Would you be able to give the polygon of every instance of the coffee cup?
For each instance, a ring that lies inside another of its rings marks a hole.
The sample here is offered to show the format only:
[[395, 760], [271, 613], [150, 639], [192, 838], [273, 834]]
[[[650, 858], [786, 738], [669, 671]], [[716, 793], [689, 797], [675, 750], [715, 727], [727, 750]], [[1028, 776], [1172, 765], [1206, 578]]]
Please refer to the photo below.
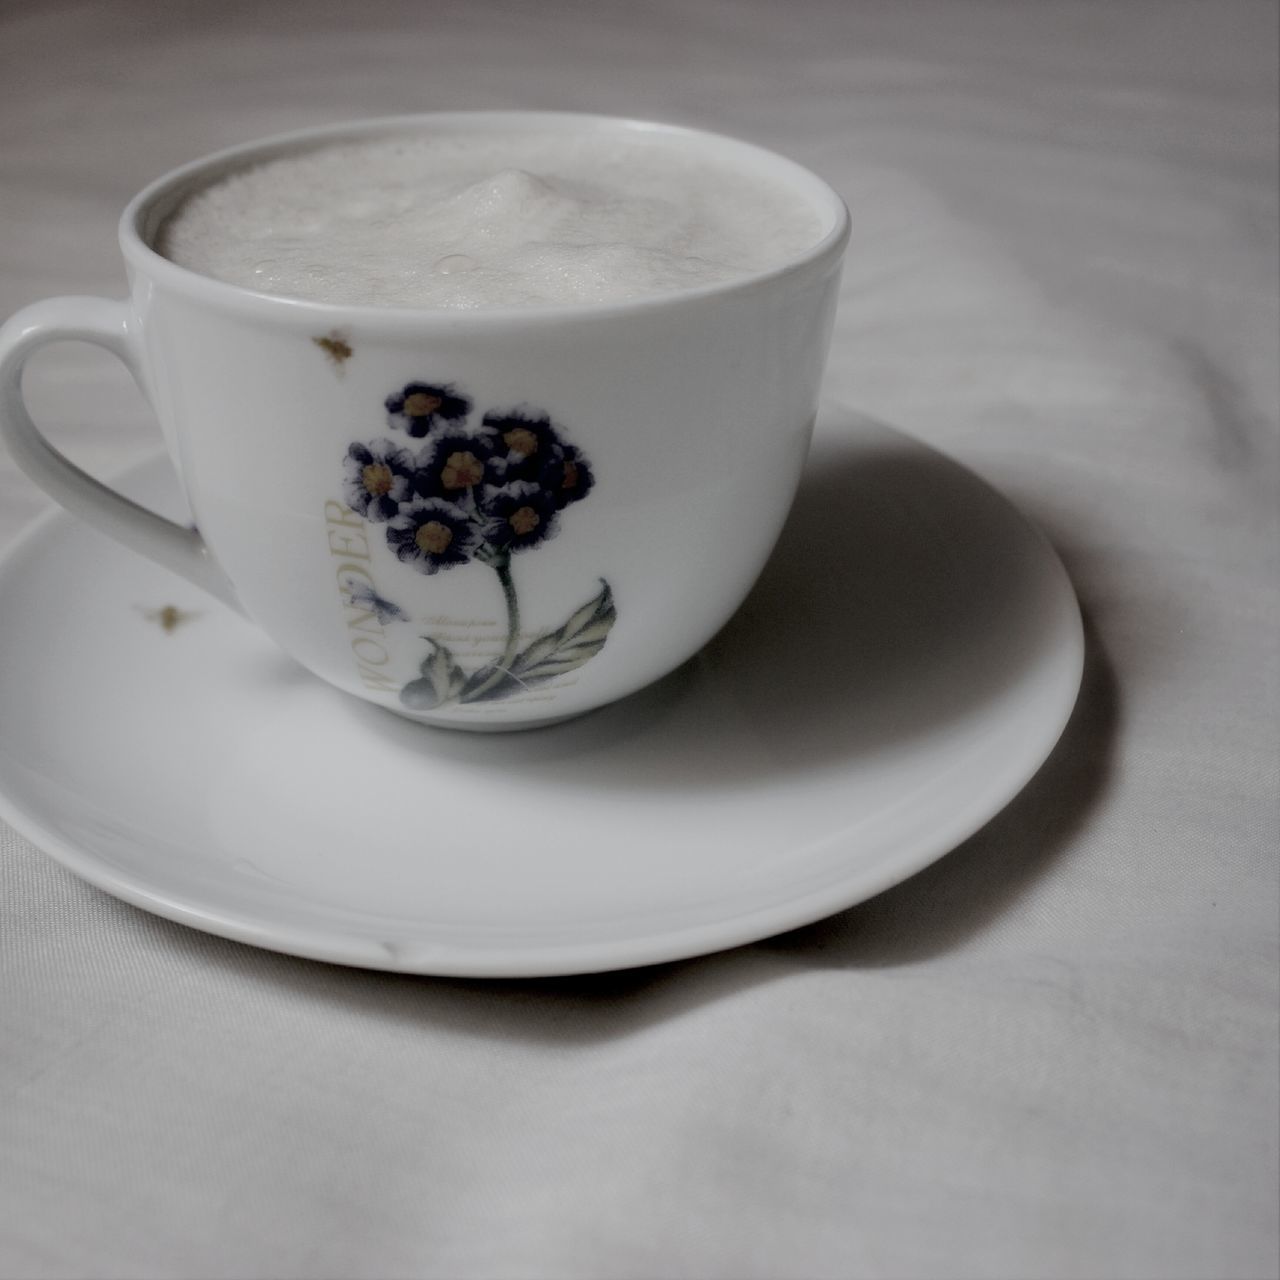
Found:
[[[0, 429], [18, 465], [54, 499], [93, 526], [237, 609], [308, 670], [345, 692], [431, 725], [473, 729], [529, 728], [585, 712], [639, 689], [689, 659], [735, 611], [765, 563], [792, 504], [810, 437], [833, 319], [849, 215], [838, 195], [802, 166], [746, 142], [673, 126], [576, 114], [482, 111], [374, 120], [282, 135], [203, 158], [154, 181], [127, 206], [118, 229], [131, 289], [128, 299], [54, 298], [24, 308], [0, 330]], [[441, 134], [463, 151], [532, 136], [578, 145], [685, 149], [795, 202], [814, 222], [807, 244], [766, 265], [630, 296], [456, 307], [337, 301], [265, 291], [195, 271], [156, 250], [177, 209], [224, 176], [318, 149]], [[70, 339], [101, 346], [124, 361], [154, 409], [196, 527], [166, 521], [83, 472], [50, 446], [31, 419], [20, 389], [23, 365], [41, 346]]]

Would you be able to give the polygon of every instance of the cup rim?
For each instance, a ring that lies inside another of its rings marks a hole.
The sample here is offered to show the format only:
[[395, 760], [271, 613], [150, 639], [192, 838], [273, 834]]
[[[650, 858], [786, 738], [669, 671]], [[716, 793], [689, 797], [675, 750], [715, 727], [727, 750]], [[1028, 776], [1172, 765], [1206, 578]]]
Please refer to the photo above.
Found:
[[[600, 113], [510, 110], [415, 113], [350, 120], [277, 133], [210, 153], [170, 170], [145, 186], [127, 205], [118, 224], [120, 246], [128, 267], [158, 284], [213, 305], [252, 314], [307, 316], [317, 323], [376, 323], [382, 326], [442, 324], [450, 328], [493, 326], [531, 320], [598, 319], [748, 293], [791, 276], [804, 275], [838, 261], [850, 237], [851, 219], [845, 200], [822, 178], [794, 160], [750, 141], [696, 127]], [[149, 239], [183, 193], [222, 169], [229, 170], [307, 143], [339, 142], [382, 133], [408, 132], [430, 127], [485, 131], [513, 126], [527, 128], [572, 126], [583, 132], [616, 130], [693, 139], [732, 151], [771, 169], [813, 201], [815, 210], [832, 224], [814, 244], [780, 264], [722, 282], [617, 301], [555, 303], [469, 309], [330, 303], [260, 292], [205, 275], [175, 263], [152, 248]]]

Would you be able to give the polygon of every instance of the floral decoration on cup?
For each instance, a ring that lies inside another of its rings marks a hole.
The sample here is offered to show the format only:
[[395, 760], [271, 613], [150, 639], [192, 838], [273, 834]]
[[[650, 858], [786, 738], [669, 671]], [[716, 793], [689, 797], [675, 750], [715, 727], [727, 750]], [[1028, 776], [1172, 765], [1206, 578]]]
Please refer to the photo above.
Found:
[[[557, 535], [564, 511], [590, 494], [595, 478], [588, 460], [545, 411], [524, 406], [482, 413], [479, 425], [469, 425], [473, 402], [449, 383], [411, 382], [385, 398], [388, 426], [409, 436], [406, 445], [387, 438], [350, 444], [344, 459], [344, 496], [348, 506], [372, 524], [384, 524], [387, 544], [403, 566], [428, 576], [479, 562], [497, 574], [507, 612], [507, 638], [500, 659], [467, 674], [447, 647], [431, 638], [417, 678], [402, 686], [399, 699], [408, 709], [426, 711], [448, 703], [471, 703], [509, 697], [564, 675], [593, 658], [603, 647], [616, 616], [611, 589], [603, 579], [599, 592], [558, 627], [520, 648], [520, 609], [511, 567], [512, 557], [541, 547]], [[400, 606], [380, 599], [380, 617], [408, 618]]]

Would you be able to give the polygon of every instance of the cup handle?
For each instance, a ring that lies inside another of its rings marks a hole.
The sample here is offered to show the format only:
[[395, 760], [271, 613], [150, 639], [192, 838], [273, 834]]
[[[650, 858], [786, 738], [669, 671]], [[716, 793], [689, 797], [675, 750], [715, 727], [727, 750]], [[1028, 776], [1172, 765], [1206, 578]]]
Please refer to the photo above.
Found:
[[200, 535], [145, 508], [88, 475], [49, 444], [29, 415], [22, 392], [22, 372], [29, 357], [42, 346], [61, 341], [83, 341], [103, 348], [121, 359], [146, 394], [136, 317], [129, 303], [91, 297], [62, 297], [40, 301], [21, 310], [0, 328], [0, 433], [19, 468], [59, 504], [116, 541], [172, 571], [242, 613], [233, 588]]

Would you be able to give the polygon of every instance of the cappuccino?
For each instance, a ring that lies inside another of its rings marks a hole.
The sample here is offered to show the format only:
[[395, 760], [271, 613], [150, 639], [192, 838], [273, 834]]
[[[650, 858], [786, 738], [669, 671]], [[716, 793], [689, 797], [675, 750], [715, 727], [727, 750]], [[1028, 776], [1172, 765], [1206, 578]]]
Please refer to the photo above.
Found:
[[778, 267], [818, 243], [826, 227], [812, 203], [779, 180], [737, 167], [689, 137], [621, 130], [604, 132], [432, 133], [379, 136], [312, 146], [229, 172], [189, 194], [161, 226], [154, 247], [167, 258], [195, 272], [258, 292], [328, 304], [460, 310], [617, 302], [720, 284]]

